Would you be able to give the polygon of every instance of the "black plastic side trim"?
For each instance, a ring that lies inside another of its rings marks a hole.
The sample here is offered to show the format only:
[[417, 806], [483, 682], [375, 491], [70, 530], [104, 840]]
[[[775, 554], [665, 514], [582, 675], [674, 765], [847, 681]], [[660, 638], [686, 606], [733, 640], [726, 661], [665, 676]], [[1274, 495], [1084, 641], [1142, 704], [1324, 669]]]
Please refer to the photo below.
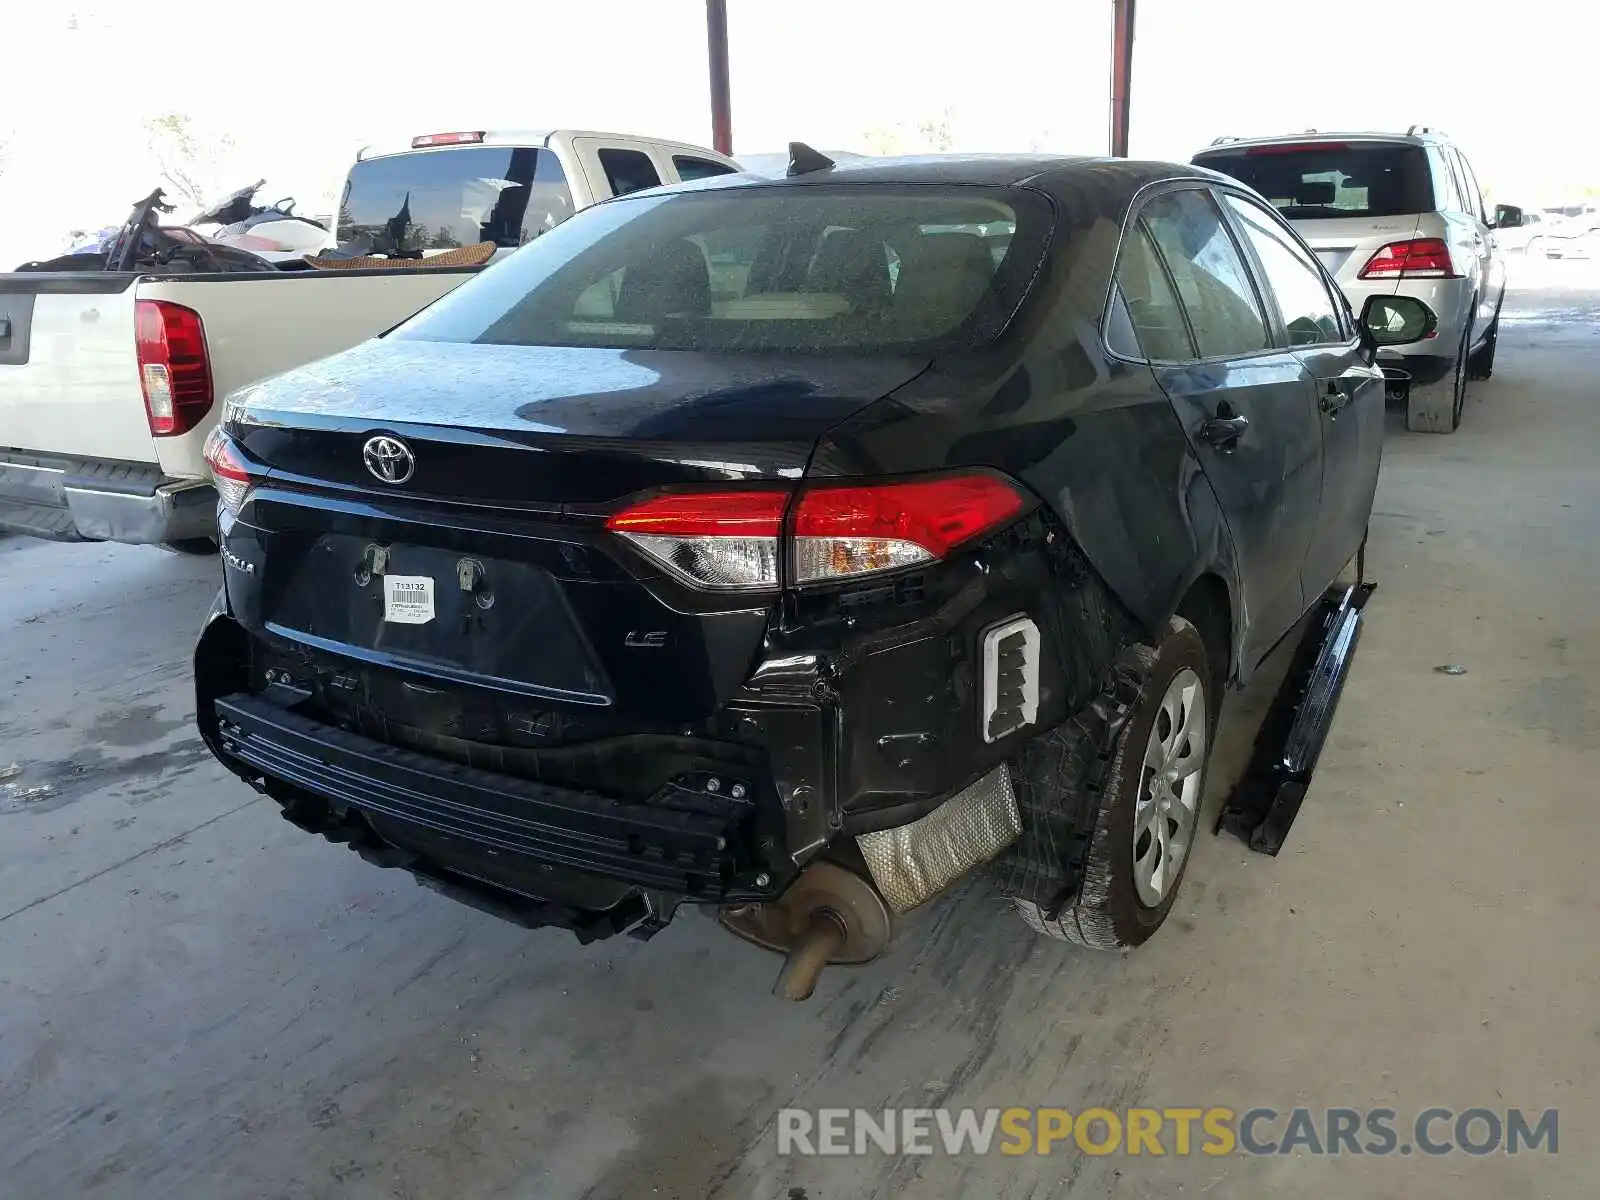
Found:
[[1377, 585], [1362, 582], [1343, 591], [1331, 591], [1303, 635], [1294, 658], [1260, 732], [1250, 766], [1229, 797], [1217, 821], [1214, 832], [1230, 832], [1256, 851], [1277, 856], [1304, 800], [1353, 661], [1365, 605]]

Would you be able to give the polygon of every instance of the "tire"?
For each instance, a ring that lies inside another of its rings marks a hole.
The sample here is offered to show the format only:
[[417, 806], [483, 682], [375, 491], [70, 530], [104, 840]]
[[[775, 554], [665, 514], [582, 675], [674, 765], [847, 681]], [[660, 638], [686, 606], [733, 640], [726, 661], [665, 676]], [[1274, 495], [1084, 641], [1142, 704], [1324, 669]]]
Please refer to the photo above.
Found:
[[1425, 385], [1411, 384], [1408, 390], [1406, 422], [1409, 431], [1448, 434], [1459, 428], [1464, 407], [1468, 369], [1467, 363], [1470, 332], [1470, 327], [1463, 335], [1455, 360], [1454, 368], [1448, 379]]
[[1467, 378], [1474, 381], [1486, 380], [1492, 377], [1497, 344], [1499, 317], [1498, 312], [1486, 332], [1484, 343], [1469, 356]]
[[[1173, 618], [1159, 647], [1132, 646], [1126, 659], [1145, 679], [1138, 697], [1115, 743], [1111, 765], [1106, 775], [1078, 896], [1051, 919], [1037, 897], [1013, 896], [1019, 914], [1036, 933], [1093, 949], [1122, 950], [1143, 944], [1163, 924], [1172, 909], [1201, 827], [1200, 816], [1220, 694], [1211, 676], [1210, 656], [1197, 628], [1182, 618]], [[1032, 822], [1041, 819], [1041, 804], [1050, 812], [1071, 811], [1080, 797], [1092, 754], [1081, 753], [1082, 729], [1069, 724], [1078, 741], [1047, 734], [1043, 754], [1028, 756], [1021, 785]], [[1164, 732], [1155, 742], [1181, 750], [1186, 744], [1198, 761], [1172, 796], [1179, 816], [1155, 815], [1168, 826], [1164, 856], [1154, 822], [1135, 834], [1135, 820], [1148, 811], [1152, 770], [1145, 763], [1152, 750], [1152, 735]], [[1170, 722], [1174, 695], [1180, 718], [1199, 722], [1185, 734]], [[1154, 862], [1160, 865], [1160, 890], [1154, 893], [1148, 867]], [[1067, 761], [1051, 748], [1071, 754]]]
[[196, 556], [212, 556], [218, 554], [219, 546], [215, 539], [207, 537], [197, 537], [162, 543], [162, 548], [178, 554]]

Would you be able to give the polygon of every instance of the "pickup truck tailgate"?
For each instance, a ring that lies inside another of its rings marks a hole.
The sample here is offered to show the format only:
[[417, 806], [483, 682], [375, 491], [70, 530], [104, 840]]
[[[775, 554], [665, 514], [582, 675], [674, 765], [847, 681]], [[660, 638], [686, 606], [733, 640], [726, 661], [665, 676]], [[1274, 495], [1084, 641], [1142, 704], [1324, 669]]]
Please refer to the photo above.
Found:
[[142, 399], [136, 351], [134, 275], [29, 275], [0, 275], [0, 448], [129, 462], [155, 463], [156, 453]]

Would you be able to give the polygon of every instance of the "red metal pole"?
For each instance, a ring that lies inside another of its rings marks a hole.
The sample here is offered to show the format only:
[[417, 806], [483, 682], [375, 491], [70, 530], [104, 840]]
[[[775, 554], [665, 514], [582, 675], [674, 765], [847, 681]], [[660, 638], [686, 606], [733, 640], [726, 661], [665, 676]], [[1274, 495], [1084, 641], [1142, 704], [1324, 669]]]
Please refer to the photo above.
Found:
[[723, 155], [732, 155], [731, 106], [729, 75], [726, 0], [706, 0], [707, 23], [713, 139], [713, 148]]
[[1131, 98], [1131, 70], [1132, 66], [1136, 0], [1113, 0], [1113, 36], [1111, 85], [1110, 152], [1113, 157], [1128, 157]]

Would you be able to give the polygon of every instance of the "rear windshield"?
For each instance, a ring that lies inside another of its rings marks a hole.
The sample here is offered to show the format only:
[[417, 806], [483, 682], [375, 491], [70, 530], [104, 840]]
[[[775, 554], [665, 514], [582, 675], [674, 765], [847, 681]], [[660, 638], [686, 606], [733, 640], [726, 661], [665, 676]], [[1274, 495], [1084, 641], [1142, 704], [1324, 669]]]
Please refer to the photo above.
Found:
[[1196, 164], [1233, 176], [1261, 193], [1288, 219], [1401, 216], [1431, 211], [1435, 206], [1426, 153], [1421, 146], [1390, 143], [1331, 143], [1277, 144], [1204, 152], [1194, 158]]
[[375, 251], [394, 254], [448, 250], [492, 241], [498, 247], [519, 247], [573, 214], [573, 200], [558, 159], [549, 151], [528, 147], [471, 146], [419, 151], [356, 162], [349, 175], [338, 215], [337, 238], [340, 245], [369, 238]]
[[1034, 193], [977, 187], [860, 188], [824, 185], [788, 185], [635, 196], [598, 205], [451, 294], [398, 331], [406, 338], [501, 344], [767, 353], [892, 352], [982, 344], [998, 334], [1026, 293], [1048, 240], [1051, 209]]

